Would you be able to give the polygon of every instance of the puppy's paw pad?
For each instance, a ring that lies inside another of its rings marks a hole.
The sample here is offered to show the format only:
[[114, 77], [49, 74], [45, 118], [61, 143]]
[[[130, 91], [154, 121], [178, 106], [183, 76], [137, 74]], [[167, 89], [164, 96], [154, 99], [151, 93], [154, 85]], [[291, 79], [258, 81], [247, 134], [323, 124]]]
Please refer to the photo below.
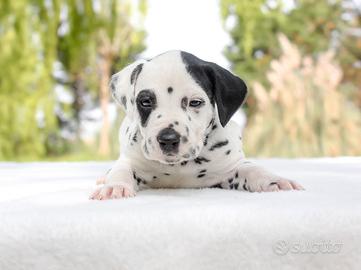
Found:
[[116, 199], [132, 197], [134, 197], [136, 193], [135, 192], [134, 190], [124, 186], [120, 185], [105, 185], [102, 187], [98, 188], [93, 192], [89, 198], [89, 199], [94, 200], [99, 200]]

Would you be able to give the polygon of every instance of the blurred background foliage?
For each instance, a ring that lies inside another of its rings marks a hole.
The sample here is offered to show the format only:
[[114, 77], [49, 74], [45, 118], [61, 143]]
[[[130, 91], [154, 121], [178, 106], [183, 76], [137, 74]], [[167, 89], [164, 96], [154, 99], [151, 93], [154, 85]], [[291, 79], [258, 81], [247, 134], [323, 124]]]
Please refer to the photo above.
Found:
[[[21, 160], [62, 157], [62, 155], [74, 155], [75, 159], [91, 159], [108, 158], [117, 152], [117, 147], [111, 147], [112, 142], [116, 142], [109, 125], [109, 106], [108, 81], [111, 74], [133, 60], [138, 53], [144, 50], [145, 33], [141, 25], [146, 12], [146, 1], [138, 1], [116, 0], [97, 1], [89, 0], [16, 0], [1, 0], [0, 5], [0, 97], [0, 160], [12, 159]], [[95, 143], [82, 139], [80, 135], [83, 122], [91, 118], [90, 110], [99, 105], [102, 115], [101, 131]], [[99, 145], [97, 150], [95, 145]]]
[[[118, 128], [123, 116], [110, 101], [108, 86], [110, 75], [137, 58], [145, 50], [145, 37], [144, 22], [147, 12], [147, 0], [0, 0], [0, 113], [0, 160], [94, 160], [116, 158], [118, 153]], [[289, 157], [316, 156], [361, 155], [361, 29], [361, 9], [353, 0], [219, 0], [220, 11], [224, 29], [229, 33], [230, 42], [223, 51], [233, 71], [244, 79], [250, 87], [250, 93], [245, 108], [248, 119], [244, 142], [247, 156], [280, 156]]]
[[221, 0], [221, 10], [224, 26], [230, 34], [231, 42], [225, 49], [224, 53], [231, 63], [233, 71], [247, 81], [251, 89], [246, 106], [248, 121], [248, 126], [245, 130], [244, 144], [246, 153], [252, 156], [279, 156], [288, 157], [354, 155], [361, 155], [361, 76], [361, 7], [352, 0], [324, 0], [320, 1], [306, 0], [285, 1], [279, 0]]

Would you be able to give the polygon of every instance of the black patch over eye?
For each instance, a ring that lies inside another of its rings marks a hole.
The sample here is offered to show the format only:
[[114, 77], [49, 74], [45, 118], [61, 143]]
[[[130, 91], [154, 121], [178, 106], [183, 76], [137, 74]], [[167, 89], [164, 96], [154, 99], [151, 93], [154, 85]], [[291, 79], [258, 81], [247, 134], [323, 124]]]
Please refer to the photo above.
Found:
[[139, 92], [139, 93], [136, 100], [137, 107], [141, 120], [141, 122], [142, 126], [146, 126], [147, 121], [151, 113], [156, 107], [156, 97], [152, 90], [143, 90]]
[[190, 101], [189, 104], [190, 107], [199, 107], [203, 105], [204, 103], [204, 101], [200, 99], [194, 99]]

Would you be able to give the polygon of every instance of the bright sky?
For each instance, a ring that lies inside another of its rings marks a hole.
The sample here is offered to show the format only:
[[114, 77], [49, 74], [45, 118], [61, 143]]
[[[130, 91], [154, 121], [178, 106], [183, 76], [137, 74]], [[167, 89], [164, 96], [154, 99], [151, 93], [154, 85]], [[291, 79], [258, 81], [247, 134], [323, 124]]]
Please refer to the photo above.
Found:
[[192, 53], [205, 60], [215, 62], [221, 66], [228, 67], [229, 63], [222, 54], [222, 51], [229, 42], [229, 38], [226, 32], [223, 30], [220, 15], [218, 0], [148, 0], [148, 11], [145, 22], [146, 31], [148, 36], [146, 41], [147, 49], [143, 56], [147, 58], [150, 58], [169, 50], [179, 49]]

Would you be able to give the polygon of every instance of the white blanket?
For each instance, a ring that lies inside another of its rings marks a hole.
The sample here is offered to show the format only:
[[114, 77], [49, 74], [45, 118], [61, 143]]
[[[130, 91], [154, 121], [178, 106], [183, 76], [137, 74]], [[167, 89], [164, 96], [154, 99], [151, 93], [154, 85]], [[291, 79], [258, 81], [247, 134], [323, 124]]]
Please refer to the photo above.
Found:
[[253, 193], [216, 189], [188, 190], [150, 190], [139, 192], [135, 198], [109, 201], [91, 201], [87, 198], [94, 185], [96, 178], [100, 176], [110, 167], [112, 163], [0, 163], [0, 270], [27, 269], [51, 270], [60, 269], [108, 269], [124, 270], [161, 269], [218, 269], [361, 269], [361, 158], [339, 158], [335, 159], [310, 159], [288, 160], [275, 159], [254, 161], [274, 172], [298, 181], [305, 186], [306, 192]]

